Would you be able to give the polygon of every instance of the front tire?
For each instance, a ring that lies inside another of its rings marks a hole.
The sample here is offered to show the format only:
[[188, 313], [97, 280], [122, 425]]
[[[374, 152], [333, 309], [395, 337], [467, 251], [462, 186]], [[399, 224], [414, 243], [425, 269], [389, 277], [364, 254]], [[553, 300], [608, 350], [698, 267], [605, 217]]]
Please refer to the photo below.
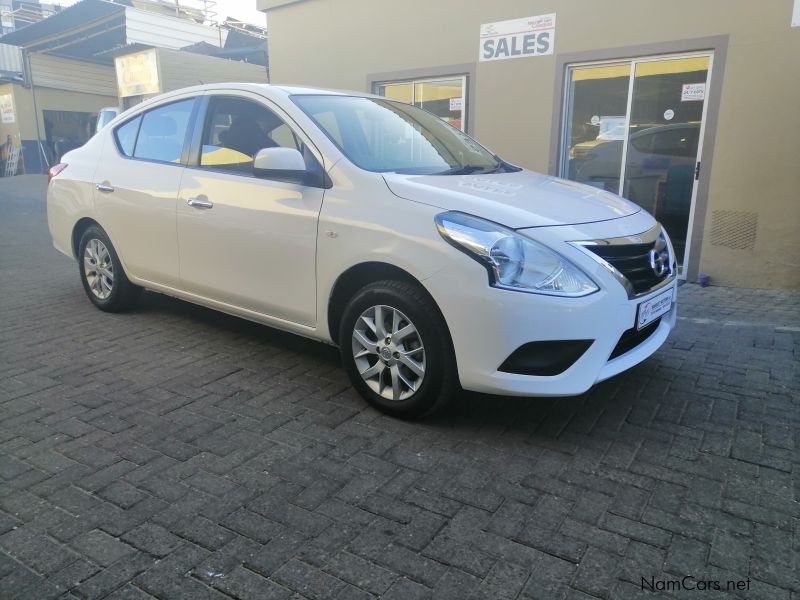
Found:
[[368, 402], [383, 412], [402, 418], [413, 418], [434, 413], [444, 407], [458, 389], [456, 364], [451, 340], [444, 320], [432, 299], [417, 285], [402, 281], [386, 280], [368, 285], [357, 292], [346, 305], [341, 322], [339, 336], [341, 358], [353, 385]]
[[80, 276], [85, 292], [94, 305], [101, 310], [109, 312], [119, 312], [135, 306], [142, 289], [128, 280], [118, 256], [107, 234], [99, 226], [91, 225], [83, 234], [80, 240], [78, 258]]

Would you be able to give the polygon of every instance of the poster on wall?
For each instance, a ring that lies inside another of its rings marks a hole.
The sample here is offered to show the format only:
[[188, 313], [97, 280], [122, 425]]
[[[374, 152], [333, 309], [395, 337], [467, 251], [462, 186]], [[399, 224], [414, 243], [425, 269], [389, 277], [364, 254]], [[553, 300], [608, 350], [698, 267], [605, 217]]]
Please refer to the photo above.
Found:
[[479, 61], [487, 61], [536, 56], [553, 55], [554, 47], [556, 13], [549, 14], [485, 24], [481, 25], [479, 45]]
[[15, 123], [15, 115], [12, 94], [4, 94], [0, 96], [0, 108], [1, 122], [5, 124]]

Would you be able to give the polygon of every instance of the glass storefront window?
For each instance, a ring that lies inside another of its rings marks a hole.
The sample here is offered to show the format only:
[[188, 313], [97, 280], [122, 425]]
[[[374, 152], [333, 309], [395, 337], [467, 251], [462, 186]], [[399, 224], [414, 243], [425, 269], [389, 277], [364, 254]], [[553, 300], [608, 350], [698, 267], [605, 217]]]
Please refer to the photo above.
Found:
[[412, 104], [431, 112], [458, 129], [466, 132], [466, 76], [458, 76], [443, 78], [379, 83], [374, 85], [374, 93], [396, 100]]

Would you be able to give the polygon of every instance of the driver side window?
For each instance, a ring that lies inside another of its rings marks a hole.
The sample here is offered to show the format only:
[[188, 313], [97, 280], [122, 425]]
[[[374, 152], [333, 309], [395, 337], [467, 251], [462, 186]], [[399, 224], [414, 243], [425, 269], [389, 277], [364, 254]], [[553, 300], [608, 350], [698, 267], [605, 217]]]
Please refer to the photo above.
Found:
[[257, 152], [263, 148], [278, 147], [292, 148], [304, 152], [303, 144], [285, 122], [273, 112], [258, 102], [236, 97], [216, 97], [211, 99], [204, 127], [200, 157], [200, 166], [204, 168], [248, 174], [252, 174], [254, 158]]

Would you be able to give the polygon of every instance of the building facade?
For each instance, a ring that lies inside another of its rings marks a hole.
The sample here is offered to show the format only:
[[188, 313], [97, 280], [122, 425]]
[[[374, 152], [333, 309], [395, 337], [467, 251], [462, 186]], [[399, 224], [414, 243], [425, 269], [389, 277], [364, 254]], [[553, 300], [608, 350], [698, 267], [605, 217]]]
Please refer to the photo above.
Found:
[[22, 149], [17, 172], [43, 173], [67, 151], [84, 143], [94, 132], [98, 113], [102, 108], [125, 109], [153, 95], [191, 85], [224, 81], [266, 82], [268, 77], [264, 32], [231, 25], [211, 26], [198, 17], [181, 13], [177, 17], [174, 3], [133, 2], [115, 3], [99, 0], [84, 0], [49, 16], [27, 9], [13, 13], [29, 15], [34, 22], [0, 37], [0, 142]]
[[427, 108], [513, 163], [622, 194], [646, 208], [669, 228], [681, 265], [681, 276], [693, 282], [703, 272], [716, 284], [750, 287], [800, 287], [800, 175], [794, 143], [800, 133], [800, 11], [795, 0], [752, 1], [680, 0], [664, 4], [627, 0], [500, 0], [493, 2], [348, 0], [257, 0], [259, 8], [269, 14], [271, 81], [374, 92]]
[[10, 137], [12, 143], [22, 149], [21, 169], [29, 173], [42, 173], [64, 153], [82, 143], [93, 135], [96, 116], [100, 108], [117, 105], [117, 91], [113, 67], [104, 65], [43, 54], [31, 55], [28, 60], [29, 84], [13, 83], [0, 83], [0, 141], [4, 142]]

